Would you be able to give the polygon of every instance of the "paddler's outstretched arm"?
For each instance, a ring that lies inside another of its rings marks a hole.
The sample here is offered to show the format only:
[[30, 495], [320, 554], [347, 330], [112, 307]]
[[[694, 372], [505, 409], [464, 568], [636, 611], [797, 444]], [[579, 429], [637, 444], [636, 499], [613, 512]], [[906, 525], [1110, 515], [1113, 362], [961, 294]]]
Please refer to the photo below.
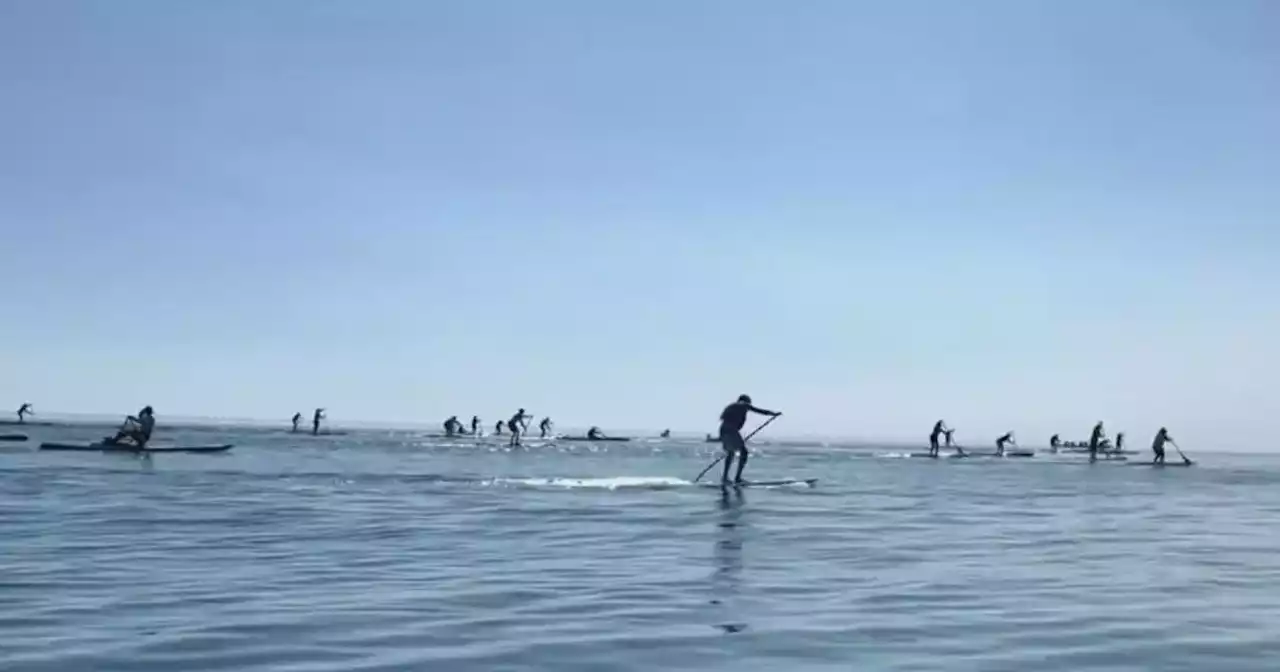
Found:
[[748, 410], [755, 413], [768, 416], [775, 417], [782, 415], [781, 411], [773, 411], [765, 409], [760, 408], [753, 405], [748, 405]]

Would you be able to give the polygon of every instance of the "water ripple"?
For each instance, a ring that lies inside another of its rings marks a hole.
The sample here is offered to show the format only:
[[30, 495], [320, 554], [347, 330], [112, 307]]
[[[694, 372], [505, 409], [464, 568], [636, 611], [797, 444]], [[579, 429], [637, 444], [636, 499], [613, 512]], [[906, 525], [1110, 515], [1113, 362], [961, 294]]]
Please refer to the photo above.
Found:
[[0, 463], [0, 670], [51, 670], [731, 670], [1269, 670], [1280, 649], [1280, 540], [1272, 531], [1280, 505], [1280, 464], [1268, 458], [1206, 457], [1200, 469], [1135, 469], [1063, 459], [970, 462], [877, 458], [876, 452], [793, 445], [763, 449], [749, 469], [762, 477], [822, 477], [819, 487], [719, 491], [690, 483], [708, 459], [705, 445], [681, 443], [565, 449], [548, 443], [508, 452], [501, 447], [386, 433], [311, 439], [246, 431], [229, 455], [136, 457], [5, 451]]

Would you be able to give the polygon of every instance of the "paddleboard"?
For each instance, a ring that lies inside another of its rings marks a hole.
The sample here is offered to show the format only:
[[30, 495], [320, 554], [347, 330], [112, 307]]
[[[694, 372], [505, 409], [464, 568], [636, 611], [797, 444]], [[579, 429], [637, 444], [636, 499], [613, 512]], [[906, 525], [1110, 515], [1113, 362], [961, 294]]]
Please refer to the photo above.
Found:
[[1152, 462], [1132, 462], [1125, 465], [1126, 466], [1133, 466], [1159, 468], [1170, 467], [1189, 467], [1194, 465], [1194, 463], [1178, 462], [1150, 463]]
[[968, 453], [964, 454], [956, 453], [947, 453], [936, 455], [932, 455], [927, 452], [914, 452], [909, 454], [911, 458], [926, 458], [937, 459], [941, 458], [954, 459], [960, 459], [972, 456]]
[[6, 434], [4, 435], [0, 435], [0, 441], [15, 442], [20, 442], [25, 441], [29, 438], [25, 435], [19, 434]]
[[632, 439], [628, 437], [604, 437], [590, 438], [586, 436], [563, 436], [559, 437], [555, 437], [555, 441], [576, 442], [628, 442]]
[[710, 482], [698, 484], [703, 487], [715, 488], [730, 487], [764, 487], [795, 486], [804, 485], [810, 487], [815, 487], [819, 479], [814, 478], [812, 479], [795, 479], [777, 480], [745, 481], [740, 483], [724, 485], [725, 484]]
[[149, 446], [141, 450], [134, 446], [126, 444], [115, 445], [99, 443], [85, 444], [42, 443], [39, 450], [62, 451], [78, 451], [89, 452], [168, 453], [172, 452], [185, 453], [215, 453], [229, 450], [234, 446], [231, 444], [192, 446], [177, 446], [159, 445]]
[[54, 426], [53, 422], [32, 421], [22, 422], [14, 420], [0, 420], [0, 425], [9, 426], [25, 426], [48, 427]]

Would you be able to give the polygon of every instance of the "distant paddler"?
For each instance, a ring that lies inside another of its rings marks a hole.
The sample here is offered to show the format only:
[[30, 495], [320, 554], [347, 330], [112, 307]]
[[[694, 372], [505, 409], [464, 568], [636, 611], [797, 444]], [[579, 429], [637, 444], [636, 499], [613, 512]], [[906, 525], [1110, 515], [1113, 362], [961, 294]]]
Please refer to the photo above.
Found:
[[549, 416], [543, 419], [539, 424], [540, 434], [540, 438], [545, 438], [551, 430], [553, 423]]
[[494, 434], [498, 436], [503, 435], [503, 429], [504, 423], [500, 420], [496, 422], [494, 430]]
[[528, 426], [527, 421], [534, 417], [526, 413], [524, 408], [520, 408], [507, 422], [507, 426], [511, 433], [512, 437], [509, 446], [519, 446], [522, 433], [527, 432]]
[[446, 420], [443, 425], [446, 435], [451, 437], [460, 434], [464, 433], [462, 424], [455, 415]]
[[21, 424], [25, 423], [25, 415], [34, 415], [33, 405], [29, 402], [25, 402], [17, 411], [18, 421]]
[[471, 422], [471, 432], [473, 436], [479, 437], [480, 433], [479, 428], [480, 424], [480, 420], [477, 416], [473, 415]]
[[930, 435], [930, 457], [937, 457], [939, 452], [939, 436], [949, 431], [943, 420], [937, 420]]
[[103, 441], [108, 444], [117, 445], [126, 439], [131, 440], [139, 450], [144, 448], [151, 437], [155, 423], [154, 413], [151, 406], [145, 406], [137, 416], [128, 416], [115, 436]]
[[1006, 444], [1011, 444], [1017, 448], [1017, 444], [1013, 437], [1014, 432], [1011, 431], [998, 438], [996, 443], [997, 449], [996, 456], [1003, 457], [1005, 453], [1005, 448]]
[[1122, 432], [1118, 432], [1115, 438], [1115, 443], [1114, 452], [1117, 456], [1123, 454], [1123, 446], [1125, 434]]
[[746, 422], [747, 414], [751, 412], [772, 417], [781, 416], [780, 412], [755, 407], [750, 396], [743, 394], [733, 403], [724, 408], [720, 416], [721, 424], [719, 430], [719, 436], [725, 455], [722, 485], [730, 484], [729, 474], [736, 454], [739, 458], [739, 462], [733, 483], [741, 483], [743, 471], [750, 456], [741, 432]]
[[1096, 461], [1099, 448], [1104, 442], [1106, 438], [1103, 421], [1098, 421], [1091, 433], [1089, 444], [1090, 462]]
[[945, 446], [949, 448], [954, 446], [953, 436], [955, 429], [947, 429], [944, 431], [945, 441]]
[[322, 419], [325, 419], [325, 409], [321, 408], [317, 408], [314, 412], [313, 417], [313, 435], [318, 435], [320, 424]]
[[304, 416], [300, 412], [296, 412], [292, 418], [292, 427], [291, 432], [296, 433], [299, 425]]
[[592, 426], [587, 432], [587, 436], [588, 440], [599, 440], [607, 438], [600, 429], [600, 428], [596, 426]]
[[1057, 453], [1061, 446], [1060, 436], [1057, 434], [1053, 434], [1050, 440], [1050, 444], [1051, 452]]
[[669, 429], [665, 429], [664, 431], [660, 433], [660, 438], [666, 439], [671, 437], [671, 430]]

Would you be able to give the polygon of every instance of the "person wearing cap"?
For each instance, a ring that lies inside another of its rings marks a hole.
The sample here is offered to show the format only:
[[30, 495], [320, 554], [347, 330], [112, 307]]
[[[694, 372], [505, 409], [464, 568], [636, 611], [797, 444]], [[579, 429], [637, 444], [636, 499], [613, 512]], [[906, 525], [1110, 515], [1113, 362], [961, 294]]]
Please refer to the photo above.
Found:
[[746, 422], [748, 412], [775, 417], [782, 413], [763, 409], [754, 406], [749, 395], [743, 394], [733, 403], [724, 408], [720, 416], [721, 423], [719, 433], [722, 448], [726, 453], [722, 478], [722, 484], [728, 484], [730, 471], [736, 454], [739, 460], [734, 482], [742, 483], [742, 474], [749, 456], [741, 431]]
[[154, 413], [151, 406], [147, 406], [136, 416], [128, 416], [115, 437], [108, 439], [107, 443], [116, 444], [126, 438], [132, 440], [140, 450], [145, 447], [151, 436], [155, 423]]

